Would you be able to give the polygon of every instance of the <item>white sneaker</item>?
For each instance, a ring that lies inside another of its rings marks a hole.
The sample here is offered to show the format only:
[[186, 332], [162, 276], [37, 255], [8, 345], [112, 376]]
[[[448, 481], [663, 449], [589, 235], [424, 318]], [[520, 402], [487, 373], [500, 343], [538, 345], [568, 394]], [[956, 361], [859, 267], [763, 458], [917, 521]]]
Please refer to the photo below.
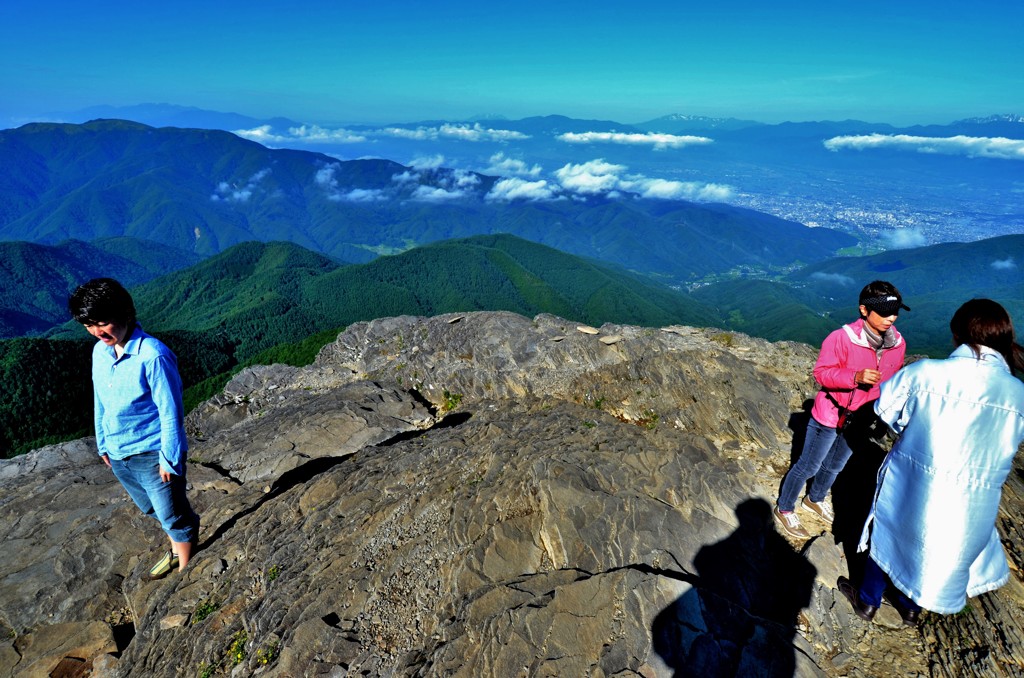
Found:
[[784, 513], [779, 510], [778, 506], [773, 507], [773, 517], [785, 533], [792, 537], [800, 539], [808, 539], [811, 535], [803, 528], [799, 518], [794, 511]]
[[834, 510], [826, 498], [819, 503], [813, 502], [808, 496], [804, 496], [802, 503], [802, 507], [815, 513], [825, 522], [831, 525], [834, 520]]

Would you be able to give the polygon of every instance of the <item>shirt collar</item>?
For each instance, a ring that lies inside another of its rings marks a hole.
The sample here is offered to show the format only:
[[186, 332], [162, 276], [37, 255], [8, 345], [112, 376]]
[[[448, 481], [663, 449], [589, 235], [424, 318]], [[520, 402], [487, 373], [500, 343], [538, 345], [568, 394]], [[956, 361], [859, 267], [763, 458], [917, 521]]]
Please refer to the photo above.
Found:
[[[130, 336], [125, 345], [124, 351], [121, 357], [125, 355], [137, 355], [140, 350], [141, 343], [145, 333], [142, 330], [141, 326], [137, 322], [133, 328]], [[117, 355], [115, 348], [113, 346], [109, 346], [105, 349], [114, 361], [121, 359]]]
[[951, 358], [976, 358], [979, 362], [1001, 368], [1009, 373], [1009, 367], [1004, 357], [998, 352], [990, 348], [983, 345], [979, 346], [981, 356], [976, 356], [972, 348], [967, 344], [960, 344], [950, 355]]

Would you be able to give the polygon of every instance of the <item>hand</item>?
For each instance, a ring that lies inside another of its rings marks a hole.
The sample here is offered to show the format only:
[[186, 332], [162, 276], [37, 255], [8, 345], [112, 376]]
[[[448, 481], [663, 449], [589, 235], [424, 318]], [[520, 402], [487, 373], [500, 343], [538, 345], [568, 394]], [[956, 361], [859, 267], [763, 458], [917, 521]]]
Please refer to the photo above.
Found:
[[159, 471], [159, 474], [162, 482], [166, 483], [171, 480], [172, 474], [161, 467]]
[[855, 382], [858, 384], [863, 384], [872, 386], [878, 383], [881, 379], [881, 374], [878, 370], [870, 369], [864, 369], [859, 371], [855, 375]]
[[107, 455], [100, 455], [100, 457], [105, 465], [109, 468], [111, 468], [111, 464]]

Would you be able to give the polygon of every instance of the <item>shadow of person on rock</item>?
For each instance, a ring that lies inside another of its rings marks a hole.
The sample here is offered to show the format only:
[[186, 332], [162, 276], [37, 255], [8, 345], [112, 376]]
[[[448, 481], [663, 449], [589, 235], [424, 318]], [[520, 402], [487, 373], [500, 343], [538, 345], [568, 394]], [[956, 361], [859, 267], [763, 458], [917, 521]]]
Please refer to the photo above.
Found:
[[[787, 427], [793, 432], [790, 455], [790, 467], [795, 464], [802, 452], [804, 446], [807, 429], [808, 424], [811, 418], [811, 413], [814, 401], [813, 399], [807, 399], [803, 402], [801, 411], [792, 413], [787, 423]], [[781, 488], [782, 481], [781, 477], [779, 483]]]
[[850, 578], [859, 582], [866, 554], [858, 554], [856, 550], [864, 525], [871, 508], [877, 483], [877, 474], [890, 446], [885, 436], [886, 426], [874, 415], [873, 408], [869, 405], [864, 412], [858, 411], [851, 421], [846, 437], [852, 453], [845, 467], [838, 475], [831, 491], [832, 502], [835, 517], [831, 530], [836, 544], [841, 544], [847, 560]]
[[690, 590], [659, 613], [652, 624], [653, 648], [678, 677], [758, 676], [771, 677], [793, 676], [796, 665], [794, 641], [799, 612], [809, 605], [816, 569], [772, 528], [770, 503], [758, 498], [744, 501], [735, 508], [739, 526], [725, 540], [701, 548], [694, 560], [697, 575]]

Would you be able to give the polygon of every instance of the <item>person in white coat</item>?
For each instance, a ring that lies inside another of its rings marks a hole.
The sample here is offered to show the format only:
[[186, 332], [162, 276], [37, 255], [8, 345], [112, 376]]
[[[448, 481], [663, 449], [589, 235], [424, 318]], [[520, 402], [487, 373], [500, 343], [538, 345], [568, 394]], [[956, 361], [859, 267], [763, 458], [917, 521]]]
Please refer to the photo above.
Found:
[[995, 524], [1003, 485], [1024, 434], [1024, 383], [1012, 374], [1011, 365], [1020, 366], [1021, 347], [1016, 342], [1011, 318], [1001, 305], [989, 299], [973, 299], [960, 306], [949, 323], [956, 348], [947, 360], [921, 360], [904, 368], [883, 385], [874, 410], [899, 436], [880, 468], [875, 498], [857, 550], [869, 550], [864, 576], [858, 588], [842, 577], [838, 586], [862, 619], [871, 620], [886, 595], [907, 624], [917, 624], [921, 608], [944, 614], [960, 612], [968, 598], [1000, 587], [1008, 581], [1009, 569]]

